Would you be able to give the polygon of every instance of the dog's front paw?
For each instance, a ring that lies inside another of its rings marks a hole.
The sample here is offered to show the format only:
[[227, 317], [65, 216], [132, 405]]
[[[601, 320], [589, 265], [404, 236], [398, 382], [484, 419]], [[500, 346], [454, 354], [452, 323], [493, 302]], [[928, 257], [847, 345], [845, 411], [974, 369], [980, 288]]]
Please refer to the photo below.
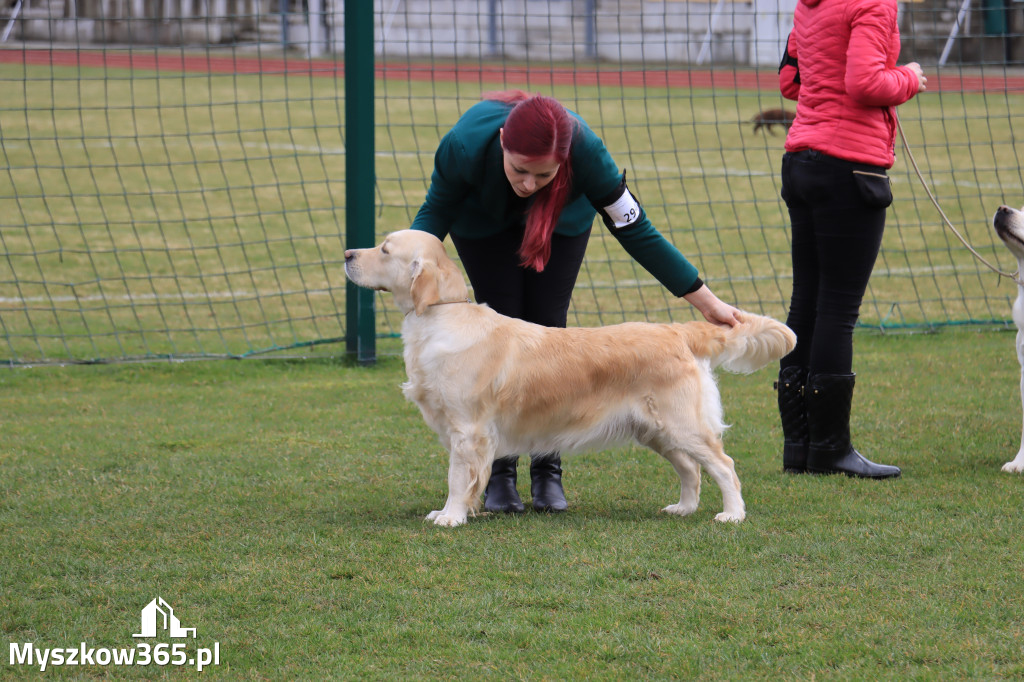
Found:
[[450, 514], [444, 510], [435, 510], [427, 515], [426, 520], [431, 521], [436, 525], [447, 527], [456, 527], [465, 524], [467, 519], [467, 515], [458, 516]]
[[661, 510], [662, 512], [674, 515], [683, 516], [687, 516], [695, 512], [698, 506], [696, 503], [683, 505], [678, 503], [667, 506]]
[[733, 513], [725, 512], [723, 511], [714, 517], [716, 522], [741, 523], [745, 518], [745, 512]]
[[1015, 459], [1003, 465], [1001, 469], [1003, 472], [1014, 473], [1024, 473], [1024, 455], [1018, 455]]

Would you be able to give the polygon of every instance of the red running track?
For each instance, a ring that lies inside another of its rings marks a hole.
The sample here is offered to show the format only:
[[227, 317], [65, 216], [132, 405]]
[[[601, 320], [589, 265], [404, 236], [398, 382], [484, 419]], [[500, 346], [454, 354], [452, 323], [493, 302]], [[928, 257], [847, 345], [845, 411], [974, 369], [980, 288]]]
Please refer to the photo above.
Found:
[[[377, 78], [411, 81], [483, 82], [534, 87], [556, 85], [672, 88], [683, 88], [778, 91], [776, 69], [755, 70], [673, 69], [588, 69], [559, 67], [541, 68], [443, 63], [420, 64], [389, 62], [375, 66]], [[20, 49], [0, 49], [0, 63], [137, 70], [161, 72], [224, 74], [304, 74], [314, 77], [343, 78], [344, 63], [319, 60], [268, 58], [253, 56], [219, 56], [134, 50]], [[1024, 92], [1024, 76], [1001, 74], [966, 75], [951, 73], [929, 74], [928, 92]]]

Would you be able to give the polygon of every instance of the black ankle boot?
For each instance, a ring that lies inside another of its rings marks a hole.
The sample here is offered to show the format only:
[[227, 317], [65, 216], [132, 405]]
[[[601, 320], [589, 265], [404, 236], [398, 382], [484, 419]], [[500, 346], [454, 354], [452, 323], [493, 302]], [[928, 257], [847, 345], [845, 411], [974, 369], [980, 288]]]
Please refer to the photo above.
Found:
[[804, 394], [807, 372], [806, 368], [792, 366], [781, 369], [775, 387], [778, 393], [778, 405], [784, 437], [783, 450], [783, 470], [788, 473], [805, 473], [807, 468], [807, 460], [809, 441], [806, 408]]
[[516, 489], [518, 456], [511, 456], [495, 460], [492, 465], [490, 478], [485, 490], [484, 509], [489, 512], [514, 513], [521, 513], [526, 510]]
[[808, 472], [827, 474], [840, 473], [855, 477], [879, 479], [898, 477], [902, 473], [898, 467], [873, 463], [861, 455], [851, 444], [849, 425], [855, 378], [853, 374], [843, 375], [815, 374], [809, 378], [805, 391], [809, 436], [807, 467]]
[[560, 466], [560, 457], [557, 452], [549, 455], [532, 455], [530, 464], [532, 504], [536, 511], [561, 512], [567, 510], [567, 505], [561, 481], [562, 470]]

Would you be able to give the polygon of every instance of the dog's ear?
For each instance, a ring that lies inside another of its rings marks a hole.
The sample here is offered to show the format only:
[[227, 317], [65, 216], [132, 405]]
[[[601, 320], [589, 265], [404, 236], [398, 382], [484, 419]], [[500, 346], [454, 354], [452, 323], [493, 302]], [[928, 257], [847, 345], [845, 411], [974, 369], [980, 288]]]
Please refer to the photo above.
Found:
[[437, 263], [437, 277], [440, 300], [447, 301], [453, 301], [468, 300], [468, 289], [462, 273], [456, 264], [447, 257]]
[[416, 314], [421, 316], [428, 306], [441, 301], [438, 284], [438, 268], [434, 262], [417, 258], [410, 263], [411, 275], [411, 281], [410, 292]]

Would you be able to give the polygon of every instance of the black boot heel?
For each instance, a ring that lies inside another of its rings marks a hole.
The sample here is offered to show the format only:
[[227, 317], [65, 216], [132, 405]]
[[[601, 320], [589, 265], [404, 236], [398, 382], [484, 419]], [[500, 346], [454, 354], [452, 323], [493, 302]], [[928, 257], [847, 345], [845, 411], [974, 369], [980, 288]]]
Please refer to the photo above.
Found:
[[550, 512], [562, 512], [568, 509], [561, 480], [562, 472], [559, 455], [555, 453], [550, 455], [532, 455], [530, 468], [532, 504], [535, 510]]
[[492, 465], [491, 475], [485, 490], [484, 509], [489, 512], [500, 513], [523, 513], [525, 508], [516, 489], [518, 456], [512, 456], [495, 460]]
[[852, 446], [849, 425], [855, 379], [855, 375], [838, 375], [816, 374], [809, 378], [806, 390], [806, 397], [809, 438], [807, 468], [809, 472], [821, 474], [843, 474], [854, 477], [877, 479], [895, 478], [901, 476], [901, 470], [895, 466], [874, 463], [863, 456]]

